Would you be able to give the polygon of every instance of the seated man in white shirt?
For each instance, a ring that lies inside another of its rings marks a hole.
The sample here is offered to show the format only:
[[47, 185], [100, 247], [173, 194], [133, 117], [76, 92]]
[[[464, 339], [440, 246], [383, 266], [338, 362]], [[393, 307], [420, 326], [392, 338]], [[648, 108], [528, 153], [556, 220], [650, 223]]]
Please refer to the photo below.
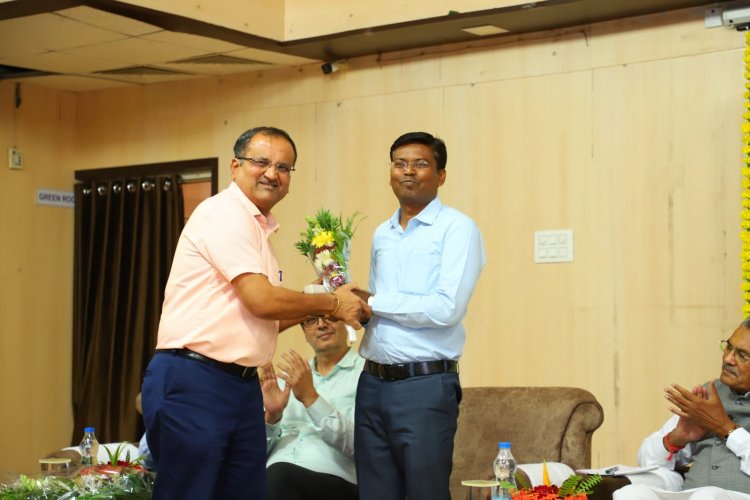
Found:
[[641, 466], [657, 465], [666, 470], [672, 470], [683, 465], [692, 464], [679, 491], [672, 492], [643, 485], [629, 485], [615, 492], [613, 500], [684, 499], [750, 499], [750, 421], [750, 318], [743, 321], [727, 341], [721, 341], [722, 367], [720, 378], [689, 390], [675, 384], [665, 390], [665, 398], [675, 406], [669, 410], [675, 414], [660, 430], [645, 439], [639, 450], [638, 461]]
[[[343, 322], [325, 318], [311, 318], [301, 323], [306, 339], [316, 354], [309, 362], [293, 350], [284, 354], [275, 371], [272, 365], [263, 368], [261, 382], [264, 403], [268, 451], [267, 470], [267, 500], [354, 500], [358, 499], [354, 461], [354, 408], [357, 383], [365, 361], [347, 343], [347, 333]], [[279, 385], [277, 376], [285, 382], [283, 389]]]

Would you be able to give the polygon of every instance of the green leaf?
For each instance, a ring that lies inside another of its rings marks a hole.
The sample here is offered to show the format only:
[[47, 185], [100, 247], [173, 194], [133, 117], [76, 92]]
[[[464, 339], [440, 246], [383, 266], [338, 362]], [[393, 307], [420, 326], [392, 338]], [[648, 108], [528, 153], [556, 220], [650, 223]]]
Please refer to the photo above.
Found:
[[558, 497], [563, 498], [567, 496], [573, 495], [577, 489], [578, 485], [583, 478], [580, 475], [573, 474], [567, 478], [560, 487], [558, 491]]
[[593, 488], [602, 481], [602, 476], [595, 474], [590, 475], [585, 479], [581, 476], [573, 474], [564, 481], [558, 492], [558, 497], [563, 499], [564, 497], [583, 493], [588, 495], [593, 493]]
[[515, 474], [515, 479], [519, 489], [531, 489], [531, 486], [528, 481], [525, 475], [519, 470], [517, 470]]
[[579, 484], [575, 491], [576, 494], [584, 493], [588, 495], [592, 493], [594, 488], [597, 484], [601, 483], [603, 479], [601, 475], [595, 474], [590, 475], [584, 480]]
[[316, 249], [312, 242], [316, 235], [324, 231], [330, 231], [333, 235], [335, 248], [333, 252], [338, 263], [343, 265], [345, 263], [343, 253], [345, 245], [353, 237], [358, 225], [358, 218], [361, 222], [360, 212], [356, 212], [344, 221], [342, 215], [334, 216], [328, 209], [320, 208], [314, 217], [308, 216], [303, 217], [308, 225], [306, 229], [300, 232], [300, 240], [294, 243], [294, 247], [303, 255], [311, 259]]

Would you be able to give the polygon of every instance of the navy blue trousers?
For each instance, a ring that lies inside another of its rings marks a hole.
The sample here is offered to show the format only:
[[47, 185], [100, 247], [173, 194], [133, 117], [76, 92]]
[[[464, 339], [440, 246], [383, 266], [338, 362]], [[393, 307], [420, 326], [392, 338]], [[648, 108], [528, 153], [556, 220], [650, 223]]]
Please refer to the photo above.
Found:
[[262, 395], [257, 378], [242, 379], [207, 364], [170, 353], [156, 353], [152, 359], [145, 373], [142, 390], [142, 404], [148, 444], [156, 462], [157, 470], [153, 499], [194, 500], [266, 500], [266, 445]]
[[405, 495], [410, 500], [450, 500], [449, 482], [461, 391], [458, 374], [452, 373], [417, 376], [398, 381], [384, 381], [364, 371], [360, 377], [356, 398], [355, 421], [355, 459], [360, 500], [404, 500]]

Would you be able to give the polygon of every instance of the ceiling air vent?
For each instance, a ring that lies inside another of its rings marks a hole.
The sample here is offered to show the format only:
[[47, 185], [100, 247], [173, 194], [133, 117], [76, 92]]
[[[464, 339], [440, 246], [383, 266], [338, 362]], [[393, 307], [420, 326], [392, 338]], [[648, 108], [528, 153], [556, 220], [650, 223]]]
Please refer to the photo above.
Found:
[[0, 65], [0, 80], [9, 79], [22, 78], [20, 77], [39, 76], [50, 75], [50, 72], [42, 71], [19, 67], [4, 65]]
[[146, 66], [134, 66], [108, 70], [97, 71], [96, 74], [115, 75], [151, 76], [187, 75], [187, 73], [178, 71]]
[[264, 65], [269, 64], [263, 62], [254, 60], [220, 54], [209, 54], [175, 61], [171, 61], [171, 64], [190, 64], [213, 65]]

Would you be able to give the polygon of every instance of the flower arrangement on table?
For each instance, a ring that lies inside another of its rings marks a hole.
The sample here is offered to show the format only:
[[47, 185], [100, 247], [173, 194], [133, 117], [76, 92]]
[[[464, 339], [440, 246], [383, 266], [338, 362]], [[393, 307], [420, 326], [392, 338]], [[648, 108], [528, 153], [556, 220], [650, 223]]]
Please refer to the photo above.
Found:
[[[295, 243], [295, 248], [310, 260], [318, 277], [322, 279], [325, 290], [331, 293], [335, 288], [350, 282], [349, 269], [350, 243], [356, 229], [354, 224], [360, 212], [355, 213], [345, 220], [340, 216], [334, 216], [329, 210], [321, 208], [314, 217], [306, 216], [307, 227], [300, 235], [301, 239]], [[356, 335], [353, 329], [347, 326], [350, 341], [356, 341]]]
[[593, 493], [593, 487], [602, 481], [602, 476], [595, 474], [591, 475], [585, 478], [574, 473], [566, 479], [560, 487], [551, 484], [547, 467], [546, 462], [543, 465], [543, 484], [531, 487], [526, 478], [521, 474], [516, 474], [516, 481], [518, 488], [506, 482], [501, 482], [499, 487], [509, 490], [513, 500], [556, 500], [560, 499], [577, 500], [587, 500], [589, 494]]
[[76, 499], [81, 500], [104, 500], [127, 499], [131, 500], [150, 499], [153, 490], [154, 474], [144, 469], [139, 463], [140, 458], [131, 462], [129, 452], [123, 461], [119, 457], [125, 444], [121, 444], [113, 453], [108, 448], [109, 464], [83, 466], [69, 477], [46, 476], [37, 478], [21, 474], [15, 482], [5, 485], [0, 485], [0, 500], [30, 500], [54, 498], [60, 500]]

